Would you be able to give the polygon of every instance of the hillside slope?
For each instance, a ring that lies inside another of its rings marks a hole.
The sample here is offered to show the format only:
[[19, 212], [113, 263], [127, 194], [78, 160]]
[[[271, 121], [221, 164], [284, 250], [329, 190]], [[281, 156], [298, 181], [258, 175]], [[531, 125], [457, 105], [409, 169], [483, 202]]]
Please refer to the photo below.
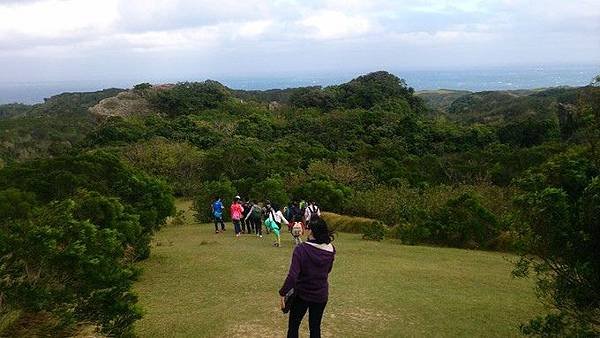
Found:
[[[512, 265], [503, 254], [442, 248], [403, 246], [390, 241], [380, 243], [361, 240], [359, 235], [339, 234], [334, 242], [337, 250], [336, 260], [330, 277], [331, 293], [323, 322], [323, 337], [454, 337], [458, 336], [481, 337], [519, 337], [518, 325], [541, 310], [529, 281], [510, 278]], [[166, 227], [156, 235], [151, 258], [141, 264], [145, 271], [136, 287], [145, 316], [136, 325], [136, 333], [141, 337], [284, 337], [288, 319], [277, 309], [278, 299], [277, 291], [286, 276], [292, 248], [291, 240], [283, 234], [282, 248], [271, 247], [271, 237], [258, 238], [253, 235], [234, 237], [230, 223], [225, 234], [214, 235], [212, 225], [192, 223], [189, 213], [186, 225]], [[306, 317], [300, 335], [307, 336]]]

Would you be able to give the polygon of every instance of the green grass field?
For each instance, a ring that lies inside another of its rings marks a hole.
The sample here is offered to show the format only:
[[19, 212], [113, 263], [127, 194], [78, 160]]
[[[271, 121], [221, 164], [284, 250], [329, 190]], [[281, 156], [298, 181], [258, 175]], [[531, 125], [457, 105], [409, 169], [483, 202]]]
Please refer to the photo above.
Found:
[[[405, 337], [423, 336], [506, 337], [519, 335], [518, 324], [543, 310], [536, 299], [530, 282], [511, 278], [511, 255], [501, 253], [400, 245], [393, 241], [373, 242], [361, 240], [360, 235], [338, 234], [334, 243], [338, 251], [330, 279], [330, 300], [324, 316], [323, 337]], [[213, 225], [193, 223], [188, 213], [186, 225], [166, 227], [155, 236], [151, 258], [141, 263], [144, 272], [136, 287], [145, 316], [136, 325], [136, 333], [141, 337], [281, 337], [286, 333], [287, 317], [278, 310], [278, 290], [286, 275], [292, 249], [291, 240], [284, 235], [281, 248], [273, 248], [270, 235], [261, 239], [248, 235], [235, 239], [230, 223], [225, 234], [214, 234]], [[307, 326], [304, 322], [301, 336], [307, 336]]]

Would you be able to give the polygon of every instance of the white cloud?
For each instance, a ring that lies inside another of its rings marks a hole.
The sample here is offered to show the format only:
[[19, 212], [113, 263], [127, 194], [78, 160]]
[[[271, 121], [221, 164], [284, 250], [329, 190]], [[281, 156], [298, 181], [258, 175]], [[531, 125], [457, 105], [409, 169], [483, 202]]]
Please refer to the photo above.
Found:
[[[259, 72], [301, 66], [312, 70], [334, 56], [341, 60], [331, 64], [352, 64], [368, 69], [376, 59], [371, 50], [387, 53], [378, 57], [393, 66], [401, 54], [406, 60], [415, 59], [411, 64], [428, 63], [424, 57], [428, 53], [443, 55], [448, 63], [462, 63], [464, 55], [486, 55], [485, 63], [504, 62], [511, 57], [518, 62], [525, 56], [530, 60], [549, 60], [555, 50], [565, 51], [565, 62], [600, 61], [600, 4], [595, 0], [284, 0], [0, 0], [0, 58], [18, 66], [23, 74], [31, 73], [22, 61], [23, 56], [35, 58], [39, 65], [64, 62], [69, 68], [68, 60], [78, 61], [93, 68], [122, 67], [125, 74], [129, 70], [125, 60], [136, 60], [131, 68], [153, 63], [157, 58], [189, 60], [195, 66], [212, 69], [216, 72], [233, 72], [234, 66]], [[210, 65], [196, 63], [199, 57], [211, 61]], [[173, 69], [183, 69], [182, 63], [173, 62]], [[92, 59], [103, 60], [92, 65]]]
[[348, 38], [365, 34], [372, 30], [373, 26], [369, 19], [365, 17], [347, 15], [341, 12], [335, 11], [325, 10], [310, 15], [298, 21], [298, 24], [308, 29], [308, 34], [317, 39], [335, 39]]
[[256, 21], [252, 21], [241, 24], [237, 30], [237, 36], [244, 38], [255, 38], [262, 35], [267, 32], [269, 28], [273, 26], [273, 20], [258, 20]]
[[191, 28], [163, 31], [152, 31], [140, 33], [133, 33], [119, 34], [111, 38], [111, 40], [124, 43], [127, 47], [132, 48], [137, 51], [160, 50], [189, 49], [196, 49], [209, 46], [217, 42], [220, 34], [220, 29], [216, 26], [205, 26], [203, 27]]
[[107, 31], [118, 18], [117, 4], [119, 0], [73, 0], [63, 1], [53, 0], [51, 1], [29, 2], [21, 5], [9, 4], [0, 6], [0, 41], [12, 35], [28, 37], [59, 38], [69, 35], [79, 35]]

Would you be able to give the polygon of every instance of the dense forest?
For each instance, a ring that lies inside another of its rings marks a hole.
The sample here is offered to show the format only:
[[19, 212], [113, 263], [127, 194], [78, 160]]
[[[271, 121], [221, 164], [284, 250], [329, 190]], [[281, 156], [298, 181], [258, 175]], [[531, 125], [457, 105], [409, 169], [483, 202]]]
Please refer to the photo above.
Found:
[[522, 326], [523, 334], [595, 335], [600, 332], [600, 87], [594, 86], [515, 91], [469, 92], [448, 90], [416, 92], [401, 79], [386, 72], [374, 72], [339, 85], [262, 91], [235, 91], [212, 80], [157, 86], [142, 83], [129, 90], [109, 89], [92, 93], [64, 93], [33, 106], [13, 104], [0, 107], [0, 315], [14, 317], [6, 329], [16, 333], [27, 320], [40, 320], [61, 335], [78, 323], [96, 323], [105, 334], [124, 335], [141, 314], [129, 289], [139, 272], [133, 263], [148, 256], [150, 238], [174, 211], [173, 196], [194, 199], [198, 220], [209, 221], [209, 200], [219, 194], [227, 200], [237, 194], [261, 201], [268, 199], [283, 205], [292, 199], [315, 199], [325, 211], [376, 219], [375, 229], [362, 229], [375, 239], [392, 238], [406, 244], [440, 245], [472, 249], [505, 250], [521, 254], [514, 275], [535, 276], [540, 297], [556, 309]]

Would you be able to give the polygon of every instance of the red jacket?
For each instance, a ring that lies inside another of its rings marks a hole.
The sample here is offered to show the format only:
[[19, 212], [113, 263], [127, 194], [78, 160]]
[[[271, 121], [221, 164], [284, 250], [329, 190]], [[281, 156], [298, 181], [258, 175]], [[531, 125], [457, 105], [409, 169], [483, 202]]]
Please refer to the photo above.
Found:
[[232, 220], [237, 221], [238, 221], [243, 217], [243, 213], [244, 209], [241, 204], [235, 203], [233, 203], [230, 208], [230, 213]]

